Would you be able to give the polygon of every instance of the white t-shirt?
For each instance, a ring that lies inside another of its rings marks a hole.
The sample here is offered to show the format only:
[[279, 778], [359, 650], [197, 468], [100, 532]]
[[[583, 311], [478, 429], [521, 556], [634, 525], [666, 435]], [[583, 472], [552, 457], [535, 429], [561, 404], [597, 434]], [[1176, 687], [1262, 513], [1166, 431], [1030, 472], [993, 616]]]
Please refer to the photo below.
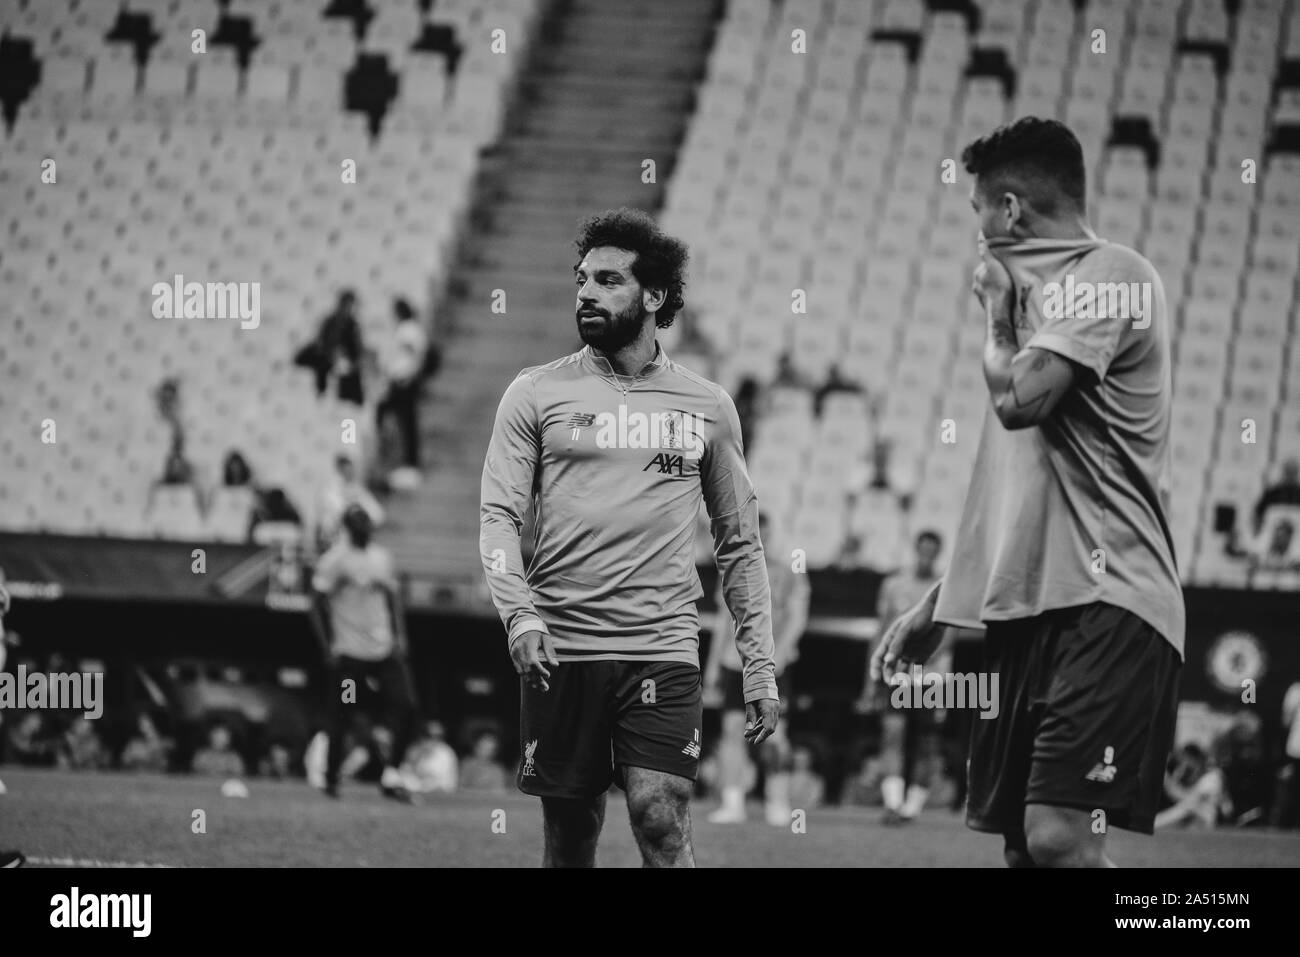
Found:
[[412, 320], [399, 323], [384, 357], [384, 369], [389, 379], [405, 383], [416, 377], [423, 364], [428, 344], [427, 337], [420, 323]]
[[364, 550], [355, 548], [345, 540], [340, 540], [321, 557], [314, 574], [313, 587], [328, 596], [332, 629], [332, 651], [338, 655], [373, 661], [388, 657], [394, 650], [394, 638], [387, 593], [397, 590], [397, 582], [390, 553], [379, 545], [371, 543]]

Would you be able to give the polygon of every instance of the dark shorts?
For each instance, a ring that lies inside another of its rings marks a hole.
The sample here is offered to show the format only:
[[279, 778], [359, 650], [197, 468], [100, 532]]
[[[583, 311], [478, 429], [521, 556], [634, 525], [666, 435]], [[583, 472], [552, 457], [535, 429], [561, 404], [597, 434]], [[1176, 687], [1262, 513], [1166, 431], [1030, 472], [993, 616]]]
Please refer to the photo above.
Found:
[[967, 823], [973, 829], [1006, 834], [1023, 834], [1025, 806], [1034, 803], [1104, 812], [1107, 825], [1150, 834], [1162, 793], [1166, 761], [1173, 742], [1180, 660], [1176, 651], [1154, 628], [1132, 613], [1103, 602], [1050, 611], [1033, 618], [989, 623], [985, 643], [985, 671], [998, 675], [999, 712], [994, 719], [973, 715], [969, 757]]
[[[722, 711], [744, 711], [746, 706], [743, 690], [743, 673], [724, 666], [720, 670], [718, 680], [723, 692]], [[788, 668], [776, 677], [777, 691], [782, 713], [787, 712], [790, 704], [791, 684]]]
[[604, 793], [614, 781], [623, 786], [622, 769], [631, 765], [696, 780], [701, 749], [702, 683], [700, 670], [694, 665], [675, 662], [596, 661], [592, 662], [564, 662], [550, 668], [549, 691], [532, 690], [521, 677], [520, 764], [516, 783], [523, 792], [544, 797], [586, 798]]

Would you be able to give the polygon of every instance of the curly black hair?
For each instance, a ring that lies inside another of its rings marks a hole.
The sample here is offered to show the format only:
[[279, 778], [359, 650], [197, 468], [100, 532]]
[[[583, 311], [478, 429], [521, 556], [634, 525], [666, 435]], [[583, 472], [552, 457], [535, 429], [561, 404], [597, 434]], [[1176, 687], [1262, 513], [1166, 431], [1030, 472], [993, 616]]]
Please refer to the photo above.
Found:
[[1037, 211], [1050, 216], [1059, 211], [1059, 199], [1063, 195], [1081, 211], [1085, 208], [1085, 169], [1081, 145], [1070, 129], [1058, 120], [1024, 117], [968, 144], [960, 156], [967, 172], [981, 177], [980, 188], [984, 196], [995, 196], [1009, 191], [1025, 197]]
[[575, 244], [580, 260], [593, 248], [607, 246], [628, 250], [637, 254], [631, 268], [634, 277], [643, 288], [666, 290], [665, 301], [656, 314], [656, 327], [665, 329], [672, 325], [677, 314], [684, 306], [684, 272], [689, 253], [684, 243], [663, 233], [650, 215], [639, 209], [621, 207], [591, 217], [582, 223]]

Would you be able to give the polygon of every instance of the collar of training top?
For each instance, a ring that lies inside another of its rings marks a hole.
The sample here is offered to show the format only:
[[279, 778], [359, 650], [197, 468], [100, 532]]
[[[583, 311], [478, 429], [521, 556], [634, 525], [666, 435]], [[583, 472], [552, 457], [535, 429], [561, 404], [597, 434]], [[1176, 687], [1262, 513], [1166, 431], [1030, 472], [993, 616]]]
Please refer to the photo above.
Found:
[[[616, 373], [608, 359], [595, 353], [591, 346], [587, 345], [582, 349], [583, 361], [590, 364], [594, 370], [603, 375], [618, 378], [622, 375]], [[657, 340], [655, 356], [631, 379], [641, 379], [654, 374], [666, 366], [668, 357]]]

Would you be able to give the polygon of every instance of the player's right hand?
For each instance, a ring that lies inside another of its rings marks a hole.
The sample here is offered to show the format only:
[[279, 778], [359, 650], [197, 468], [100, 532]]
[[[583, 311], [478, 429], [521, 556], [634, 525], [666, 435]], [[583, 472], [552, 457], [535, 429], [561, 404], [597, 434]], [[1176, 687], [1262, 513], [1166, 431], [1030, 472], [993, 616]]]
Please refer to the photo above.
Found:
[[547, 665], [559, 665], [559, 660], [554, 651], [553, 640], [549, 634], [536, 630], [531, 630], [520, 636], [510, 647], [512, 663], [517, 673], [525, 679], [529, 686], [544, 692], [549, 690], [549, 679], [551, 672]]
[[870, 663], [871, 681], [887, 680], [897, 671], [914, 664], [922, 664], [930, 658], [942, 642], [946, 626], [933, 621], [934, 602], [928, 597], [892, 623], [878, 642]]
[[775, 733], [780, 720], [780, 701], [775, 698], [765, 698], [746, 703], [746, 718], [744, 736], [747, 742], [754, 745], [761, 744]]

